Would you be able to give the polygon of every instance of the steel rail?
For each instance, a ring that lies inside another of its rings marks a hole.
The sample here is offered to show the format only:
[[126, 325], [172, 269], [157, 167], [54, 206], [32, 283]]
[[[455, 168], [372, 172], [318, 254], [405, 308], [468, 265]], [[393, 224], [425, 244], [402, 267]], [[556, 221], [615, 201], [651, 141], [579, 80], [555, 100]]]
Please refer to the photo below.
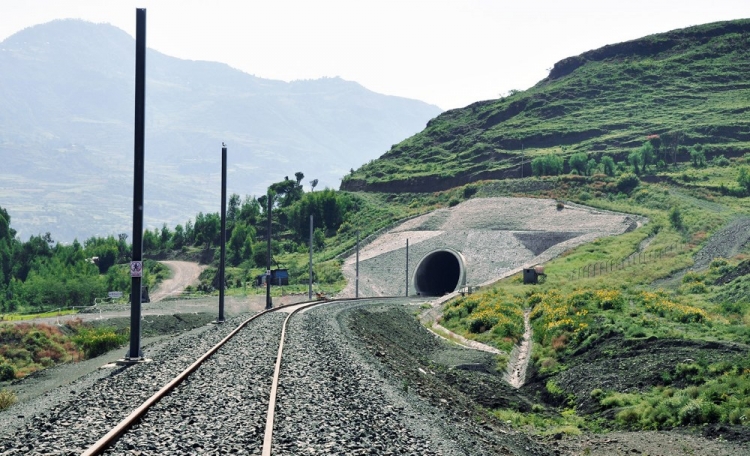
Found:
[[101, 454], [125, 432], [154, 405], [162, 398], [171, 392], [202, 364], [241, 330], [252, 321], [268, 313], [280, 310], [287, 306], [262, 311], [242, 323], [223, 339], [205, 353], [192, 364], [143, 403], [95, 443], [80, 455], [83, 456], [91, 456]]
[[[317, 305], [333, 302], [329, 301], [322, 301], [299, 305], [299, 307], [290, 312], [284, 321], [281, 332], [280, 340], [269, 399], [268, 410], [262, 452], [262, 456], [271, 456], [271, 452], [273, 436], [274, 418], [278, 385], [285, 339], [286, 333], [287, 325], [292, 316], [301, 311]], [[342, 301], [349, 301], [348, 298]]]
[[149, 398], [122, 420], [106, 434], [82, 453], [81, 456], [92, 456], [101, 454], [113, 444], [153, 406], [161, 399], [169, 394], [191, 374], [240, 331], [252, 321], [266, 314], [295, 306], [300, 306], [291, 311], [283, 323], [270, 397], [262, 455], [270, 456], [272, 438], [274, 413], [282, 355], [287, 323], [292, 316], [298, 312], [314, 306], [336, 302], [391, 299], [394, 297], [371, 297], [369, 298], [344, 298], [289, 304], [261, 311], [247, 319], [172, 380]]

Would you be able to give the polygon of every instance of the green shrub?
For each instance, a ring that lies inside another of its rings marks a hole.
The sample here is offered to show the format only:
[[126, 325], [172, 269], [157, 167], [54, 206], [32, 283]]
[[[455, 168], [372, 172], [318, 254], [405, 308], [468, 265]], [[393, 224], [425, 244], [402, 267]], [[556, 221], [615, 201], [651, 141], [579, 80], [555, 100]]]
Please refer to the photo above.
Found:
[[79, 346], [87, 358], [92, 358], [98, 356], [118, 347], [127, 342], [128, 338], [127, 334], [118, 334], [111, 328], [96, 328], [92, 329], [86, 328], [82, 328], [73, 338], [74, 343]]
[[597, 389], [593, 389], [590, 393], [590, 396], [592, 399], [599, 400], [605, 396], [606, 394], [602, 389], [596, 388]]
[[8, 408], [16, 402], [17, 398], [15, 394], [11, 391], [3, 389], [4, 390], [0, 390], [0, 410], [4, 410]]
[[682, 230], [684, 226], [683, 221], [682, 215], [679, 209], [680, 208], [676, 206], [671, 209], [669, 213], [669, 217], [670, 223], [673, 228], [678, 231]]
[[636, 175], [631, 173], [628, 173], [621, 176], [617, 181], [616, 186], [618, 190], [624, 193], [628, 194], [632, 192], [640, 183], [639, 179]]
[[0, 366], [0, 381], [12, 380], [16, 378], [16, 369], [11, 363], [3, 362]]
[[628, 407], [617, 413], [616, 417], [617, 421], [619, 421], [628, 426], [632, 426], [636, 424], [640, 419], [640, 415], [639, 410], [635, 407]]
[[678, 411], [678, 418], [681, 424], [687, 425], [694, 424], [701, 424], [705, 422], [703, 418], [703, 410], [704, 404], [702, 400], [692, 399]]
[[703, 377], [703, 367], [696, 363], [678, 363], [675, 369], [675, 374], [676, 378], [682, 378], [689, 381], [696, 382], [701, 381]]

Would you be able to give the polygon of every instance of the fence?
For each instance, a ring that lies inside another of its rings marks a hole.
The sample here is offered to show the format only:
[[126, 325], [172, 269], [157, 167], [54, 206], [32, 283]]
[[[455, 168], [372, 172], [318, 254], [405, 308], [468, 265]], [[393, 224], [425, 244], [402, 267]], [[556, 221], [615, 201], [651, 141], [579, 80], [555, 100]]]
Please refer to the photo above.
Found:
[[623, 270], [628, 267], [639, 264], [644, 264], [654, 260], [662, 258], [666, 255], [675, 251], [676, 247], [672, 244], [667, 247], [646, 252], [637, 252], [622, 260], [613, 259], [611, 260], [593, 263], [581, 267], [576, 271], [571, 272], [571, 281], [577, 279], [594, 277], [608, 273], [619, 270]]

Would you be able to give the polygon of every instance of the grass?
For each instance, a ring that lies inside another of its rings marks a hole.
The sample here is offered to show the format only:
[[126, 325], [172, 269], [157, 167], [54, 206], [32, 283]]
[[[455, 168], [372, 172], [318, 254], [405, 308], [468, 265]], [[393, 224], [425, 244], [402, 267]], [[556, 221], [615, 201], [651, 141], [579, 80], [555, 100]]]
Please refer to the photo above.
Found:
[[[673, 147], [683, 162], [689, 159], [688, 150], [679, 148], [701, 143], [709, 161], [721, 155], [731, 157], [749, 149], [748, 117], [740, 114], [748, 111], [750, 63], [747, 38], [750, 21], [740, 20], [688, 28], [591, 51], [575, 66], [561, 62], [550, 72], [550, 76], [531, 88], [500, 99], [475, 103], [465, 108], [446, 112], [429, 122], [425, 130], [395, 146], [380, 158], [365, 165], [343, 179], [342, 189], [368, 188], [372, 191], [413, 188], [416, 182], [431, 190], [455, 187], [458, 177], [470, 179], [520, 177], [519, 164], [526, 163], [525, 175], [530, 175], [530, 163], [535, 158], [551, 154], [567, 157], [582, 152], [597, 160], [606, 154], [621, 162], [651, 134], [663, 135], [664, 147], [660, 158], [671, 164]], [[659, 42], [649, 53], [644, 47]]]
[[65, 316], [77, 314], [79, 311], [72, 309], [68, 309], [66, 310], [60, 310], [47, 312], [37, 313], [24, 314], [18, 313], [4, 314], [0, 315], [0, 321], [20, 321], [61, 316]]

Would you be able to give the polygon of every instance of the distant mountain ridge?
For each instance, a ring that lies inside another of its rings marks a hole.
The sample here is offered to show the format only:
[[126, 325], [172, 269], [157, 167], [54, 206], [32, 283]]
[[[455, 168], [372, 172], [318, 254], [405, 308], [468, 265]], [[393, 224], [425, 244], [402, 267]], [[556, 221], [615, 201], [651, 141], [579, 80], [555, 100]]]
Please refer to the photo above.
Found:
[[737, 156], [750, 150], [750, 20], [745, 19], [696, 26], [606, 46], [557, 62], [545, 79], [526, 91], [519, 91], [501, 99], [478, 102], [464, 108], [447, 111], [429, 122], [426, 129], [396, 145], [379, 158], [363, 166], [344, 178], [341, 188], [347, 190], [394, 192], [430, 192], [448, 189], [479, 180], [512, 178], [531, 175], [531, 159], [548, 153], [566, 156], [582, 152], [597, 160], [606, 154], [622, 159], [645, 141], [648, 135], [662, 135], [666, 146], [677, 148], [679, 160], [688, 160], [687, 151], [679, 147], [701, 144], [709, 159], [715, 155]]
[[[220, 63], [182, 60], [149, 49], [147, 55], [146, 118], [146, 163], [145, 216], [147, 225], [184, 223], [198, 212], [218, 212], [219, 206], [221, 142], [227, 142], [229, 153], [228, 192], [260, 195], [268, 185], [300, 171], [306, 175], [303, 183], [319, 178], [320, 187], [337, 187], [342, 176], [425, 127], [426, 122], [440, 113], [440, 108], [415, 100], [377, 94], [357, 84], [337, 78], [288, 82], [261, 79]], [[134, 38], [113, 26], [74, 20], [61, 20], [25, 29], [0, 43], [0, 206], [7, 208], [22, 239], [46, 230], [62, 240], [131, 231], [134, 94]]]

